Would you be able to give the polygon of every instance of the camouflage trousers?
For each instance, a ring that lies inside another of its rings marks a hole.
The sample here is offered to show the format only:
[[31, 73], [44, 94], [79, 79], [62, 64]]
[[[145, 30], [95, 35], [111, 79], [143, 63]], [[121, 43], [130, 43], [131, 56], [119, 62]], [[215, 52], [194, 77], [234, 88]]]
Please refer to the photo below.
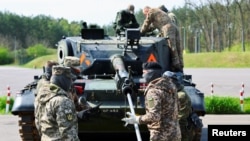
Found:
[[193, 137], [193, 133], [192, 130], [193, 132], [192, 128], [187, 128], [187, 126], [185, 125], [180, 125], [181, 133], [181, 141], [192, 141]]
[[164, 25], [161, 30], [163, 37], [166, 37], [167, 41], [166, 39], [168, 45], [170, 48], [171, 64], [170, 63], [171, 71], [178, 72], [183, 72], [184, 63], [183, 58], [183, 49], [180, 44], [180, 35], [178, 29], [179, 28], [175, 25], [171, 23]]

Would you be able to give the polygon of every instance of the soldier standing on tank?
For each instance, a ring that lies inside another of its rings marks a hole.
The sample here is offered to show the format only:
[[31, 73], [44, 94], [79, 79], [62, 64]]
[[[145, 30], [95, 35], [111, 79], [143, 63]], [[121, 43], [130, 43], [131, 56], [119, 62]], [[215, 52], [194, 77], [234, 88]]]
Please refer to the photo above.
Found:
[[116, 34], [120, 36], [121, 34], [121, 32], [126, 32], [124, 31], [128, 28], [139, 28], [139, 25], [135, 17], [134, 12], [134, 5], [130, 4], [127, 8], [128, 9], [122, 10], [118, 12], [117, 13], [115, 21], [113, 25], [114, 31], [115, 29]]
[[183, 50], [181, 46], [180, 45], [180, 38], [179, 31], [177, 27], [172, 21], [170, 17], [163, 11], [158, 8], [151, 8], [148, 6], [147, 6], [143, 9], [143, 13], [146, 17], [140, 31], [142, 35], [146, 33], [147, 32], [157, 29], [161, 32], [160, 33], [161, 36], [166, 38], [168, 45], [170, 48], [171, 61], [170, 64], [170, 70], [174, 72], [178, 72], [183, 73], [184, 62], [183, 61]]
[[143, 67], [143, 76], [148, 84], [147, 88], [145, 90], [144, 94], [145, 98], [145, 102], [146, 114], [137, 116], [133, 115], [129, 112], [126, 113], [130, 116], [122, 119], [122, 120], [129, 124], [146, 124], [150, 132], [150, 141], [181, 141], [181, 132], [179, 127], [178, 116], [178, 100], [176, 86], [172, 82], [170, 78], [166, 77], [161, 77], [162, 73], [162, 67], [158, 63], [154, 62], [143, 63], [142, 69]]
[[53, 66], [52, 71], [52, 75], [50, 80], [49, 89], [44, 89], [43, 93], [47, 95], [43, 98], [38, 101], [44, 106], [39, 121], [40, 119], [41, 135], [41, 140], [66, 140], [79, 141], [78, 134], [78, 125], [76, 111], [75, 106], [73, 102], [69, 97], [68, 93], [72, 84], [72, 75], [71, 70], [69, 67], [57, 66]]

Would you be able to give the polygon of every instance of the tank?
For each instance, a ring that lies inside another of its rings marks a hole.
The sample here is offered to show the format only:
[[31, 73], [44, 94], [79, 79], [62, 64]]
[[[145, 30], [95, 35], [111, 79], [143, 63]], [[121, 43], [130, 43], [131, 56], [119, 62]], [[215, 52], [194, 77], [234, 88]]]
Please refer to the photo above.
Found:
[[[169, 70], [170, 66], [170, 52], [165, 38], [151, 36], [141, 37], [139, 29], [127, 29], [124, 35], [118, 37], [105, 35], [103, 29], [91, 28], [82, 28], [80, 36], [64, 37], [57, 43], [57, 52], [59, 64], [63, 64], [66, 56], [72, 56], [80, 58], [80, 76], [73, 82], [78, 93], [78, 97], [83, 98], [87, 104], [98, 109], [96, 113], [92, 115], [86, 120], [78, 120], [79, 132], [79, 136], [81, 140], [88, 140], [93, 141], [101, 138], [104, 140], [136, 140], [136, 135], [134, 126], [130, 125], [124, 126], [124, 122], [120, 120], [131, 110], [128, 100], [127, 93], [131, 96], [133, 107], [136, 114], [145, 114], [143, 93], [147, 85], [142, 77], [142, 63], [152, 61], [158, 62], [163, 67], [163, 71]], [[12, 114], [20, 117], [18, 122], [20, 127], [19, 133], [23, 141], [40, 139], [39, 135], [34, 124], [34, 104], [36, 84], [39, 79], [39, 76], [34, 76], [34, 81], [24, 87], [16, 97], [14, 103], [12, 110]], [[195, 111], [201, 116], [205, 116], [204, 98], [204, 94], [195, 88], [191, 75], [184, 75], [184, 83], [192, 102]], [[138, 125], [142, 140], [149, 140], [149, 133], [146, 125]]]

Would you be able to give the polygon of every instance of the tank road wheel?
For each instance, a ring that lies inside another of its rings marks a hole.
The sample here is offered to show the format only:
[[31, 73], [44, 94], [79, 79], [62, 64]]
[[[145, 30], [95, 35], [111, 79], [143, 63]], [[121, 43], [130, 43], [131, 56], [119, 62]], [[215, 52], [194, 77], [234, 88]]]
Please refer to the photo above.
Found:
[[35, 120], [34, 113], [32, 112], [21, 112], [18, 114], [19, 118], [19, 123], [18, 123], [20, 128], [19, 129], [20, 136], [22, 140], [23, 141], [40, 141], [40, 137], [35, 125]]
[[66, 40], [61, 40], [58, 44], [58, 50], [57, 48], [58, 52], [57, 50], [58, 60], [59, 64], [63, 64], [64, 60], [65, 57], [68, 56], [74, 56], [74, 54], [72, 46], [70, 41], [65, 39]]

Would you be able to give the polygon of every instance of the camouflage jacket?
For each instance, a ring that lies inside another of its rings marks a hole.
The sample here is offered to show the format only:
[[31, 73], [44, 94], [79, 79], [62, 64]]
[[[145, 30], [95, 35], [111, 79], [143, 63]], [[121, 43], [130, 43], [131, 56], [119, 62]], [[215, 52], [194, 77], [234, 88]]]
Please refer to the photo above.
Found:
[[153, 8], [149, 10], [149, 11], [140, 30], [141, 33], [144, 34], [148, 32], [152, 32], [153, 30], [158, 29], [161, 37], [165, 37], [168, 38], [168, 44], [171, 50], [171, 71], [177, 72], [179, 71], [183, 71], [184, 64], [183, 59], [183, 49], [180, 44], [180, 36], [179, 31], [177, 26], [172, 22], [171, 17], [168, 16], [168, 14], [161, 10], [157, 8]]
[[165, 77], [161, 77], [159, 78], [154, 80], [150, 82], [145, 91], [144, 96], [145, 94], [145, 98], [146, 114], [141, 116], [140, 117], [140, 121], [139, 119], [140, 124], [147, 124], [149, 129], [166, 129], [170, 131], [171, 132], [175, 132], [179, 129], [178, 118], [178, 100], [176, 87], [170, 79]]
[[43, 113], [43, 108], [42, 108], [43, 106], [40, 101], [46, 97], [47, 93], [49, 93], [49, 83], [50, 83], [43, 75], [40, 80], [37, 83], [37, 85], [35, 93], [36, 97], [35, 96], [34, 107], [35, 123], [37, 129], [40, 135], [41, 135], [41, 129], [40, 122], [41, 114], [39, 113]]
[[68, 94], [63, 90], [57, 86], [53, 84], [48, 84], [39, 89], [39, 95], [44, 95], [37, 101], [42, 105], [40, 109], [37, 109], [40, 114], [39, 119], [39, 123], [41, 135], [41, 140], [66, 140], [79, 141], [78, 134], [78, 125], [76, 112], [74, 103], [73, 102], [68, 96]]
[[162, 31], [162, 27], [167, 24], [172, 22], [170, 17], [166, 13], [161, 10], [157, 8], [154, 8], [150, 9], [144, 21], [140, 31], [141, 31], [142, 34], [145, 34], [147, 32], [152, 31], [156, 29], [159, 29], [157, 30]]

